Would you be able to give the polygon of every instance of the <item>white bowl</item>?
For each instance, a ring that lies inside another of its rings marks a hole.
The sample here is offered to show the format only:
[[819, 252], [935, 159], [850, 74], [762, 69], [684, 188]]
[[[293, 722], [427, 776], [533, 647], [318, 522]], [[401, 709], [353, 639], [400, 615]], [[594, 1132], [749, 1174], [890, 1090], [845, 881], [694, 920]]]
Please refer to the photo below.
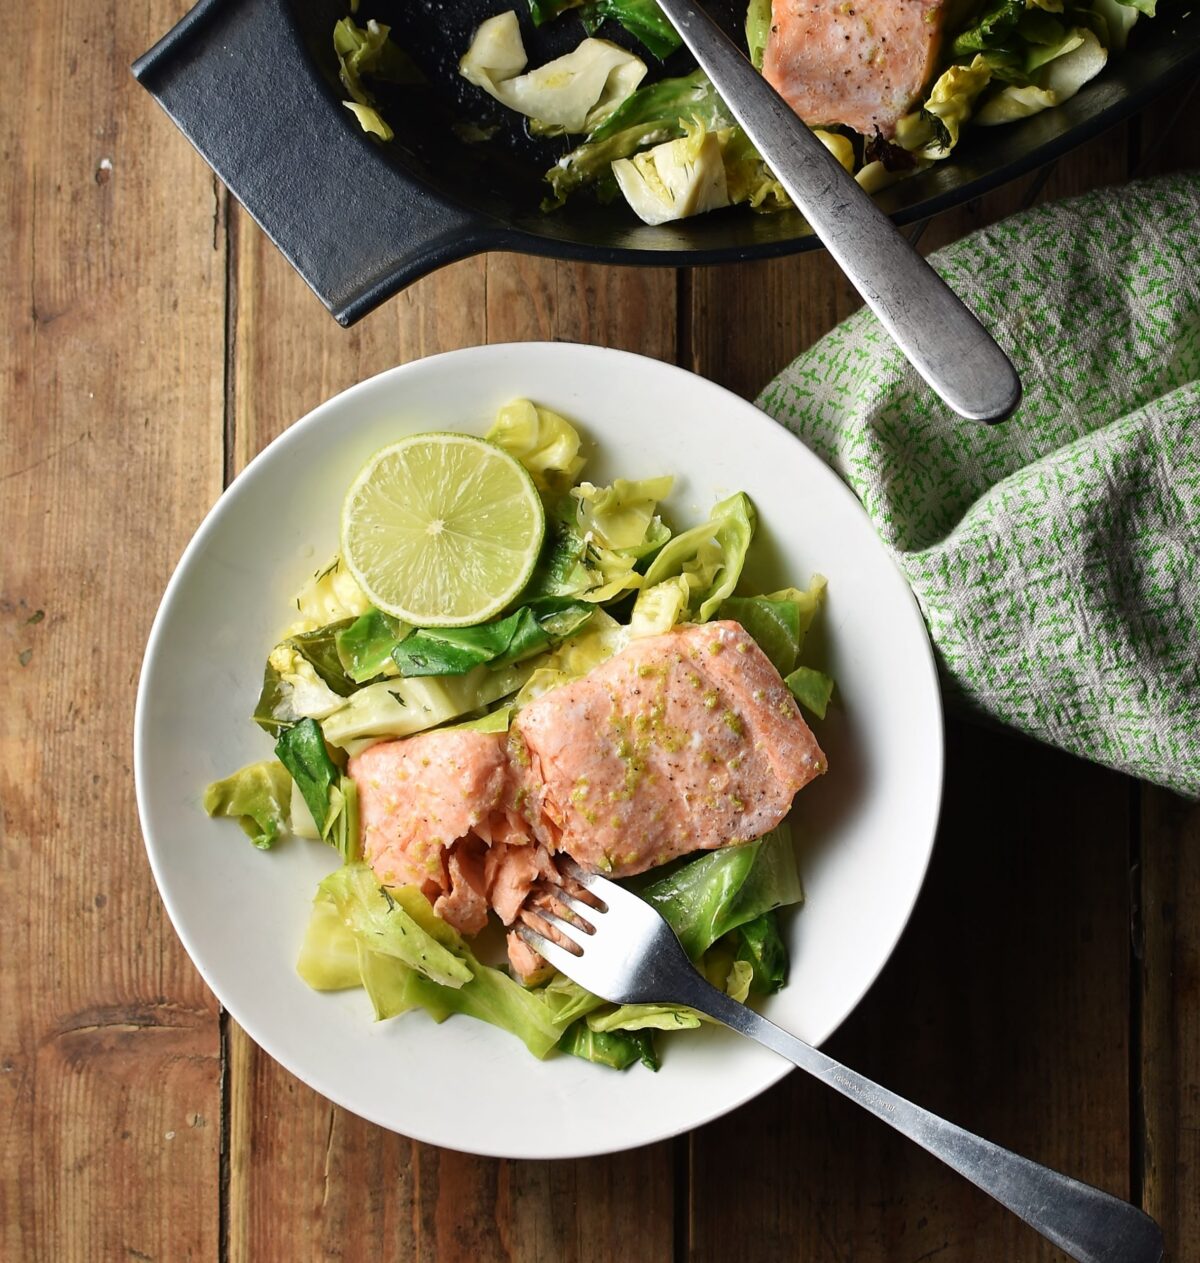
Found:
[[500, 404], [529, 396], [576, 421], [586, 436], [591, 480], [675, 474], [668, 512], [680, 526], [703, 520], [713, 501], [741, 488], [760, 511], [754, 577], [773, 587], [828, 576], [828, 603], [816, 644], [838, 685], [828, 719], [814, 727], [829, 756], [829, 773], [799, 795], [795, 812], [808, 903], [786, 919], [792, 957], [790, 984], [763, 1007], [770, 1017], [812, 1043], [822, 1043], [853, 1009], [889, 957], [916, 900], [931, 852], [940, 799], [943, 756], [940, 702], [932, 654], [916, 604], [854, 496], [815, 455], [751, 405], [710, 382], [663, 363], [615, 350], [550, 343], [488, 346], [436, 356], [383, 373], [326, 402], [276, 440], [237, 478], [199, 528], [167, 588], [149, 639], [134, 722], [138, 805], [151, 865], [174, 928], [206, 981], [235, 1019], [268, 1053], [323, 1095], [366, 1118], [425, 1142], [487, 1155], [537, 1158], [586, 1156], [649, 1143], [697, 1126], [741, 1105], [783, 1077], [789, 1064], [725, 1030], [706, 1029], [661, 1040], [663, 1069], [619, 1073], [561, 1054], [539, 1063], [513, 1036], [457, 1015], [438, 1027], [421, 1011], [375, 1025], [362, 991], [317, 995], [300, 982], [294, 967], [314, 888], [337, 859], [323, 844], [292, 839], [260, 853], [231, 822], [208, 820], [200, 805], [205, 783], [271, 753], [270, 741], [249, 720], [266, 658], [301, 582], [337, 549], [339, 506], [352, 478], [375, 449], [407, 433], [438, 428], [484, 433]]

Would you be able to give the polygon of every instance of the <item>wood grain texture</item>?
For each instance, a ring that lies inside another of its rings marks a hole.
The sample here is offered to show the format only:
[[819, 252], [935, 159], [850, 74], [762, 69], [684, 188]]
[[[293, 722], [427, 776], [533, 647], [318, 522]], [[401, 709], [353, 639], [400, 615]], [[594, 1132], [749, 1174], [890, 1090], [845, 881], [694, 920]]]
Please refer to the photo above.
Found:
[[48, 3], [21, 17], [21, 55], [0, 101], [4, 337], [0, 338], [0, 636], [4, 681], [0, 723], [0, 901], [5, 909], [0, 994], [0, 1258], [18, 1260], [212, 1258], [216, 1251], [220, 1071], [216, 1008], [167, 924], [145, 860], [134, 807], [131, 746], [133, 700], [141, 653], [159, 595], [187, 538], [220, 488], [224, 257], [219, 202], [211, 175], [130, 77], [127, 62], [176, 17], [175, 5], [152, 0], [146, 5]]
[[[579, 1163], [499, 1162], [418, 1144], [367, 1123], [320, 1098], [262, 1053], [232, 1021], [228, 1026], [229, 1173], [225, 1254], [233, 1263], [279, 1257], [484, 1263], [507, 1259], [600, 1262], [617, 1249], [633, 1258], [671, 1255], [673, 1170], [670, 1145]], [[421, 282], [350, 331], [339, 330], [246, 216], [237, 212], [231, 226], [234, 290], [229, 408], [233, 473], [294, 419], [347, 385], [397, 363], [476, 343], [535, 339], [607, 342], [673, 359], [675, 330], [674, 274], [668, 271], [605, 269], [504, 255], [465, 261]]]
[[1144, 791], [1141, 815], [1141, 914], [1135, 943], [1142, 987], [1140, 1031], [1139, 1106], [1144, 1132], [1140, 1155], [1143, 1206], [1163, 1225], [1168, 1244], [1168, 1257], [1180, 1261], [1194, 1258], [1200, 1236], [1200, 930], [1195, 912], [1200, 904], [1200, 808], [1161, 790]]

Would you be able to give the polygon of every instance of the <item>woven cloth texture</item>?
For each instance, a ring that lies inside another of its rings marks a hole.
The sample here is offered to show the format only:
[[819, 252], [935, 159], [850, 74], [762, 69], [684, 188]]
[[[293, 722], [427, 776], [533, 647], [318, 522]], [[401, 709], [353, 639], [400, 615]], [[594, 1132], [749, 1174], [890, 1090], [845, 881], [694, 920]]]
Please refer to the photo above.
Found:
[[1023, 380], [1024, 400], [1009, 421], [992, 427], [960, 419], [921, 382], [869, 312], [858, 312], [798, 358], [765, 389], [757, 403], [827, 461], [854, 490], [910, 583], [924, 614], [950, 702], [1052, 745], [1197, 798], [1200, 789], [1200, 175], [1190, 174], [1103, 191], [1029, 211], [962, 239], [930, 259], [1009, 353]]

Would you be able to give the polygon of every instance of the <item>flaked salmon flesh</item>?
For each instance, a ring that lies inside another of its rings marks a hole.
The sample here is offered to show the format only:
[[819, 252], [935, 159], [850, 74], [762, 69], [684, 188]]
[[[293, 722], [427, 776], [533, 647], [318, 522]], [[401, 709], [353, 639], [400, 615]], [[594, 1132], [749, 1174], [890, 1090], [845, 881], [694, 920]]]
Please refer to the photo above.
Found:
[[878, 131], [887, 139], [894, 135], [897, 121], [918, 103], [931, 78], [939, 56], [943, 26], [943, 0], [772, 0], [772, 22], [764, 55], [763, 74], [802, 119], [813, 126], [843, 125], [868, 136]]
[[[785, 818], [796, 792], [826, 768], [826, 759], [777, 671], [741, 625], [726, 621], [674, 629], [665, 635], [640, 639], [586, 676], [552, 691], [518, 711], [509, 734], [443, 729], [374, 745], [349, 761], [359, 791], [363, 854], [384, 884], [416, 884], [431, 899], [439, 916], [467, 935], [481, 931], [491, 906], [507, 926], [516, 923], [539, 882], [562, 883], [553, 855], [567, 853], [586, 868], [619, 877], [633, 875], [688, 853], [754, 840]], [[510, 961], [521, 976], [528, 978], [541, 961], [513, 934], [509, 940]]]

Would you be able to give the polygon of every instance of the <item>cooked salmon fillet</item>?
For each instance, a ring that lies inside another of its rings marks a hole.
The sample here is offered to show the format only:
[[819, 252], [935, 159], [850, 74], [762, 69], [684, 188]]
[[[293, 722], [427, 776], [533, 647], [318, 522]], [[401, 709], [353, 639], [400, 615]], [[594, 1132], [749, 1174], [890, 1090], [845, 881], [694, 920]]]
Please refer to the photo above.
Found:
[[[549, 854], [533, 837], [525, 819], [513, 809], [514, 788], [507, 758], [505, 734], [455, 730], [436, 730], [404, 739], [376, 744], [350, 760], [348, 770], [358, 787], [363, 855], [383, 884], [418, 886], [433, 903], [436, 914], [467, 936], [481, 932], [491, 906], [506, 924], [513, 924], [536, 882], [561, 880]], [[541, 964], [514, 935], [510, 939], [510, 957], [521, 976], [530, 976]]]
[[[593, 671], [520, 709], [508, 734], [442, 729], [375, 745], [350, 760], [349, 771], [358, 787], [364, 856], [382, 883], [419, 885], [444, 920], [469, 936], [482, 930], [492, 907], [507, 926], [536, 911], [538, 883], [564, 883], [552, 855], [565, 852], [590, 870], [629, 876], [686, 854], [760, 837], [785, 818], [797, 791], [826, 768], [826, 759], [775, 668], [740, 625], [728, 621], [681, 628], [634, 643]], [[529, 980], [543, 964], [514, 933], [509, 936], [509, 957], [516, 973]]]
[[587, 868], [620, 877], [639, 873], [685, 854], [758, 838], [785, 818], [796, 792], [826, 768], [826, 759], [775, 668], [747, 632], [733, 621], [678, 628], [664, 635], [641, 639], [584, 677], [547, 694], [518, 712], [510, 732], [509, 751], [526, 793], [524, 811], [537, 838], [551, 851], [564, 851]]
[[469, 835], [502, 807], [509, 777], [503, 734], [459, 730], [433, 731], [374, 745], [350, 760], [348, 769], [358, 788], [363, 854], [383, 883], [399, 885], [418, 885], [431, 899], [451, 889], [446, 854], [454, 842]]
[[894, 135], [896, 122], [919, 101], [939, 55], [943, 22], [943, 0], [772, 0], [772, 24], [764, 55], [763, 74], [805, 122], [815, 126], [842, 124], [869, 136], [877, 129], [888, 139]]

